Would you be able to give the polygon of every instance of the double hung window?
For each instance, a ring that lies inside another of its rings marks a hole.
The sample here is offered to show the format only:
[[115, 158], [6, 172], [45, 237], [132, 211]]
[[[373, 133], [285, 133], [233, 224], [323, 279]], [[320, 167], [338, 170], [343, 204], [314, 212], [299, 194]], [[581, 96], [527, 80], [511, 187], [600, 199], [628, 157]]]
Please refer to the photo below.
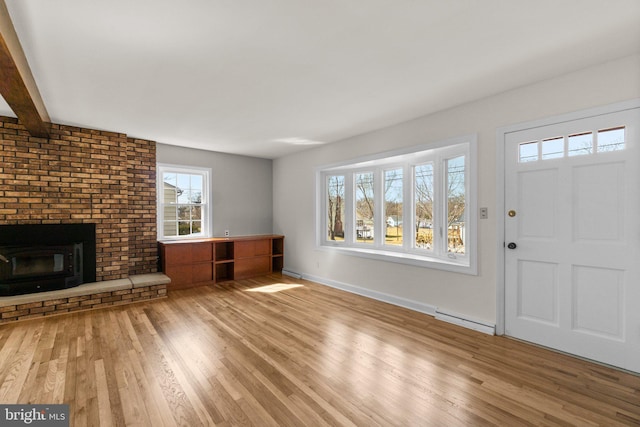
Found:
[[158, 239], [200, 237], [209, 237], [210, 230], [209, 169], [159, 164], [157, 168], [158, 182], [157, 194], [158, 200]]

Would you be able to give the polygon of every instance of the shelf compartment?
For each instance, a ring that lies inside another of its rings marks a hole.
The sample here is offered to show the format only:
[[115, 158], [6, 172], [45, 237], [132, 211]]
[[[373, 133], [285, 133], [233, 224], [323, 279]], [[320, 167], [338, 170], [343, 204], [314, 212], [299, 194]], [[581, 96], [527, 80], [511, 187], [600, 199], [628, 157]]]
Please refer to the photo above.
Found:
[[273, 238], [272, 241], [272, 255], [276, 256], [277, 255], [283, 255], [284, 253], [284, 238]]
[[284, 265], [283, 266], [284, 261], [284, 257], [281, 255], [277, 256], [273, 256], [272, 259], [272, 272], [277, 273], [282, 272]]
[[214, 279], [216, 283], [226, 281], [234, 280], [234, 262], [222, 262], [220, 263], [216, 263], [214, 269], [215, 267], [215, 275]]
[[214, 254], [215, 252], [215, 262], [234, 260], [234, 241], [223, 241], [214, 243], [215, 247]]

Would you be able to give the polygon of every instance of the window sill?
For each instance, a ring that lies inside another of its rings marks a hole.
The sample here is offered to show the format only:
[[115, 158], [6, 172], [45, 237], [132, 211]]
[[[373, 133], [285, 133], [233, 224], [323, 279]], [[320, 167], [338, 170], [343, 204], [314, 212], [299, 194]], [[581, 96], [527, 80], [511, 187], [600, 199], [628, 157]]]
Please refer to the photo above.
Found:
[[469, 258], [464, 258], [464, 263], [447, 260], [410, 253], [354, 247], [350, 247], [327, 245], [319, 245], [317, 248], [324, 251], [335, 252], [350, 256], [354, 256], [381, 261], [405, 264], [424, 268], [428, 268], [471, 275], [477, 275], [477, 269], [474, 264], [469, 264]]
[[187, 235], [183, 236], [158, 236], [157, 240], [160, 241], [193, 241], [206, 240], [211, 238], [214, 236], [203, 235], [199, 235], [195, 236], [191, 235]]

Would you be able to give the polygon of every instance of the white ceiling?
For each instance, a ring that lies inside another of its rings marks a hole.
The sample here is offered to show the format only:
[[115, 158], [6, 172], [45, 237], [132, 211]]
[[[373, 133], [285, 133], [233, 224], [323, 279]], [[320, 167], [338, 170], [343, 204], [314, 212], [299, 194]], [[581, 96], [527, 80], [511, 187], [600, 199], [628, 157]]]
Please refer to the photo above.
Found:
[[[108, 130], [169, 144], [268, 158], [274, 158], [310, 147], [278, 141], [283, 139], [333, 142], [598, 63], [640, 52], [640, 0], [151, 0], [5, 0], [52, 122]], [[13, 115], [5, 101], [1, 101], [0, 114]]]

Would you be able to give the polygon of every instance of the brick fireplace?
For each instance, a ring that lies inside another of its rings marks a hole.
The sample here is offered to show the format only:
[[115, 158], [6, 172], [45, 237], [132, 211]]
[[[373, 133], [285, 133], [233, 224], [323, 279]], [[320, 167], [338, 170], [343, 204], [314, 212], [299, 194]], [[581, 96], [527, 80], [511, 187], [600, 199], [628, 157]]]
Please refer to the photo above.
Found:
[[0, 117], [0, 224], [58, 224], [93, 223], [96, 230], [96, 282], [110, 281], [157, 272], [156, 211], [156, 142], [128, 137], [126, 134], [53, 124], [49, 139], [31, 137], [14, 118]]
[[0, 224], [96, 223], [96, 281], [126, 278], [131, 275], [157, 272], [155, 157], [155, 142], [130, 138], [123, 134], [52, 124], [50, 139], [32, 138], [15, 119], [0, 116]]

